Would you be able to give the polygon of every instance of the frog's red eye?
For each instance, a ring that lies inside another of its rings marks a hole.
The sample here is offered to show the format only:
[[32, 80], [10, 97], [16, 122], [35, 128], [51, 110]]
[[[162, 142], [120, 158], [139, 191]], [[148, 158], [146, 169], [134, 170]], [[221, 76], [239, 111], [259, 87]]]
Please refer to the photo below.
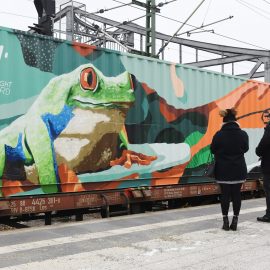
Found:
[[91, 68], [87, 68], [81, 71], [80, 80], [81, 85], [84, 90], [88, 90], [95, 91], [98, 85], [97, 76], [97, 75], [93, 68], [89, 67]]

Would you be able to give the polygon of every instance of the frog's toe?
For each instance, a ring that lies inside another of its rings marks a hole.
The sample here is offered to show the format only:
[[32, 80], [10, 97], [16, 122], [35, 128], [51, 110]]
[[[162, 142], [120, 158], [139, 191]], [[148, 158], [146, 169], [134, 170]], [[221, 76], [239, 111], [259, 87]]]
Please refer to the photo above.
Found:
[[138, 153], [134, 151], [128, 150], [124, 150], [121, 157], [118, 159], [111, 161], [110, 164], [112, 166], [119, 165], [123, 166], [128, 169], [133, 165], [131, 164], [145, 165], [143, 166], [150, 165], [152, 161], [156, 160], [158, 158], [155, 156], [151, 156], [145, 155], [141, 153]]

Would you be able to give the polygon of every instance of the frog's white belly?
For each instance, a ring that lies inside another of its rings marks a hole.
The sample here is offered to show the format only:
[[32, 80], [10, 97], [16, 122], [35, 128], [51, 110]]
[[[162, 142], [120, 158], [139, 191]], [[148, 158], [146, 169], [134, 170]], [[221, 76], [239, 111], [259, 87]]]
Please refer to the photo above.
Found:
[[78, 173], [88, 171], [101, 169], [108, 166], [110, 160], [115, 158], [115, 149], [118, 135], [122, 128], [124, 121], [124, 115], [117, 110], [111, 110], [109, 111], [104, 109], [98, 110], [85, 110], [76, 108], [73, 112], [74, 116], [59, 136], [54, 142], [54, 147], [56, 155], [56, 160], [58, 165], [64, 163], [71, 169]]
[[73, 112], [74, 116], [68, 124], [66, 128], [61, 132], [61, 134], [54, 142], [55, 151], [58, 155], [63, 157], [69, 162], [77, 158], [80, 152], [83, 147], [90, 143], [89, 135], [91, 135], [95, 129], [98, 123], [104, 123], [109, 122], [110, 119], [105, 115], [92, 112], [87, 110], [75, 109]]

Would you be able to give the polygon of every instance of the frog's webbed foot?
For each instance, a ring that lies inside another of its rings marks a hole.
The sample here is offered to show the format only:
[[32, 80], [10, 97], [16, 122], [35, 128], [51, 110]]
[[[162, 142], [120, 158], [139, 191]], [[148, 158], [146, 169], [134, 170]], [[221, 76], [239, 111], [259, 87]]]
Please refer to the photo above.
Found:
[[125, 150], [122, 152], [122, 156], [118, 159], [117, 159], [110, 161], [110, 166], [120, 165], [126, 167], [124, 168], [129, 168], [133, 165], [132, 164], [146, 165], [150, 165], [152, 161], [153, 161], [157, 159], [157, 156], [151, 156], [145, 155], [141, 153], [138, 153], [134, 151], [129, 150]]

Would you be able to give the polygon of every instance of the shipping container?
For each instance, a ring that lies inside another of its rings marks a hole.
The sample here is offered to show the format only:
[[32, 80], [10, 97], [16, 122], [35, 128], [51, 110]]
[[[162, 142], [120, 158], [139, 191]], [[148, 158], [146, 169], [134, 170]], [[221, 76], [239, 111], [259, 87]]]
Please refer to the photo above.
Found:
[[129, 188], [198, 185], [205, 183], [214, 184], [214, 179], [202, 175], [209, 157], [209, 145], [215, 132], [220, 129], [222, 122], [219, 110], [234, 107], [238, 112], [238, 123], [249, 134], [250, 150], [245, 156], [249, 170], [258, 165], [258, 159], [255, 154], [255, 148], [263, 133], [263, 115], [270, 107], [270, 85], [265, 83], [147, 57], [103, 49], [83, 44], [66, 41], [6, 28], [0, 28], [0, 197], [6, 198], [22, 196], [47, 195], [99, 191], [120, 190]]

